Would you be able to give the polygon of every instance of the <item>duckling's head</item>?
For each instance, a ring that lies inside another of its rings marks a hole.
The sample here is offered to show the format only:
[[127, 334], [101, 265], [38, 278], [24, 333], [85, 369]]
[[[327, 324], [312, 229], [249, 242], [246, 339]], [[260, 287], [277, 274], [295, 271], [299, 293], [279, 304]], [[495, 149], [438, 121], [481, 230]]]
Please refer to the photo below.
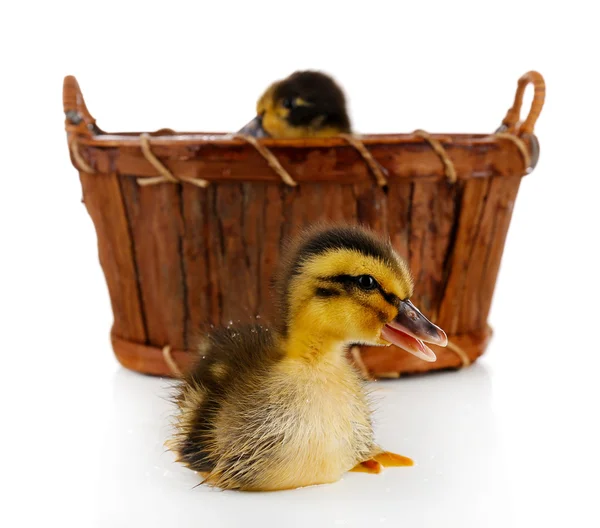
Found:
[[448, 343], [445, 333], [425, 317], [410, 301], [413, 290], [413, 282], [407, 265], [395, 252], [389, 242], [384, 242], [371, 232], [359, 227], [342, 226], [311, 230], [301, 237], [288, 255], [278, 279], [281, 320], [280, 333], [287, 342], [290, 354], [317, 355], [352, 344], [386, 345], [393, 344], [427, 361], [435, 361], [435, 354], [423, 342], [444, 346]]
[[239, 132], [258, 137], [288, 138], [311, 137], [326, 137], [350, 132], [350, 123], [343, 91], [331, 77], [316, 71], [298, 71], [286, 78], [271, 84], [257, 102], [257, 116]]

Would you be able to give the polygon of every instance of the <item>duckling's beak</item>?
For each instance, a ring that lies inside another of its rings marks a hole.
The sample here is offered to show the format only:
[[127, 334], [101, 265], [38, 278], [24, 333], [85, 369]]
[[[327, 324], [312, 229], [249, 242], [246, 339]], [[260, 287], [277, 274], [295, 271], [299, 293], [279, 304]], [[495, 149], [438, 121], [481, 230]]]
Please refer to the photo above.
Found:
[[444, 331], [426, 318], [409, 300], [400, 301], [398, 314], [394, 320], [385, 325], [381, 333], [382, 338], [389, 342], [426, 361], [431, 362], [436, 361], [436, 356], [434, 352], [423, 343], [431, 343], [442, 347], [447, 345], [448, 341], [447, 337]]
[[270, 137], [269, 136], [264, 129], [262, 123], [262, 115], [258, 115], [248, 123], [241, 129], [239, 130], [239, 134], [247, 135], [259, 138]]

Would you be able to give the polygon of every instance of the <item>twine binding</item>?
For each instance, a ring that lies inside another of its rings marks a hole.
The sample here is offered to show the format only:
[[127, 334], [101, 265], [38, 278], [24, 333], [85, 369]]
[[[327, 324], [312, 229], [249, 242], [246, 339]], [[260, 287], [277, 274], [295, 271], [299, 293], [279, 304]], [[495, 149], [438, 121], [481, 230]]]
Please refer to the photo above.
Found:
[[235, 134], [234, 137], [244, 140], [249, 144], [254, 147], [257, 152], [266, 160], [269, 165], [279, 176], [283, 182], [289, 186], [294, 187], [298, 185], [296, 181], [291, 176], [283, 167], [275, 156], [271, 152], [271, 151], [257, 141], [257, 139], [252, 136], [241, 134]]
[[[371, 374], [362, 360], [360, 349], [358, 346], [353, 346], [350, 350], [353, 359], [359, 371], [365, 380], [374, 381], [375, 379]], [[470, 365], [471, 361], [467, 353], [459, 346], [449, 340], [446, 348], [456, 354], [461, 361], [460, 369]], [[377, 379], [393, 379], [400, 378], [401, 374], [400, 372], [379, 372], [375, 375]]]
[[94, 174], [95, 170], [88, 164], [82, 156], [79, 151], [77, 139], [75, 135], [72, 135], [68, 142], [70, 151], [76, 163], [77, 168], [81, 171], [85, 172], [89, 174]]
[[[207, 180], [200, 178], [176, 177], [156, 156], [151, 150], [150, 134], [144, 133], [139, 136], [141, 150], [145, 158], [157, 171], [161, 175], [152, 177], [139, 177], [135, 180], [141, 186], [149, 186], [164, 183], [173, 183], [178, 184], [183, 182], [191, 184], [204, 189], [211, 183]], [[272, 170], [277, 173], [283, 182], [289, 186], [294, 187], [298, 184], [281, 164], [271, 151], [251, 136], [238, 134], [232, 136], [241, 139], [249, 144], [265, 159]], [[348, 134], [342, 134], [341, 137], [349, 144], [357, 150], [374, 175], [379, 186], [384, 188], [387, 184], [386, 169], [379, 164], [360, 140]], [[79, 153], [77, 140], [74, 134], [69, 141], [69, 147], [78, 169], [94, 175], [95, 171]]]
[[461, 359], [462, 363], [461, 367], [466, 367], [470, 365], [471, 361], [469, 357], [465, 351], [460, 347], [454, 343], [449, 340], [448, 339], [447, 348], [453, 352]]
[[183, 376], [182, 372], [173, 358], [171, 352], [171, 347], [172, 346], [168, 345], [162, 348], [162, 352], [163, 358], [165, 362], [169, 368], [174, 377], [179, 378]]
[[353, 147], [357, 150], [371, 171], [380, 187], [384, 187], [388, 185], [387, 176], [387, 170], [376, 161], [371, 153], [358, 138], [349, 134], [341, 134], [340, 136]]
[[413, 131], [413, 134], [422, 138], [427, 141], [439, 157], [444, 166], [446, 177], [450, 183], [455, 183], [457, 179], [456, 171], [454, 165], [440, 141], [435, 138], [425, 131], [420, 129]]
[[515, 135], [508, 132], [499, 131], [494, 134], [498, 138], [506, 139], [514, 143], [519, 150], [523, 159], [524, 167], [524, 173], [530, 172], [531, 166], [531, 157], [528, 150], [526, 143], [522, 139]]
[[150, 141], [150, 135], [146, 133], [140, 134], [140, 144], [142, 152], [147, 161], [159, 172], [160, 176], [147, 178], [137, 178], [137, 183], [141, 186], [148, 186], [166, 182], [175, 183], [179, 183], [184, 182], [189, 183], [201, 188], [205, 188], [209, 185], [209, 181], [199, 178], [176, 178], [169, 170], [166, 166], [161, 163], [151, 150]]

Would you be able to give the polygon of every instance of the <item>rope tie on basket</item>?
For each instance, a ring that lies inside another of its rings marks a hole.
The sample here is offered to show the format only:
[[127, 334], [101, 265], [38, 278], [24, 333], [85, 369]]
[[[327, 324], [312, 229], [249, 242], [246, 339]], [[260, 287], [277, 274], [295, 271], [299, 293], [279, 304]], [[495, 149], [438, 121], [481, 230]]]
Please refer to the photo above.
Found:
[[181, 378], [183, 376], [182, 372], [175, 361], [172, 356], [171, 349], [171, 345], [166, 345], [168, 346], [163, 347], [162, 352], [163, 358], [168, 367], [173, 375], [177, 378]]
[[297, 183], [283, 167], [275, 156], [271, 152], [271, 151], [258, 142], [253, 136], [239, 134], [235, 134], [234, 137], [244, 140], [249, 144], [254, 147], [257, 152], [266, 160], [269, 165], [279, 176], [283, 182], [289, 186], [293, 187], [297, 186]]
[[[400, 372], [378, 372], [375, 379], [370, 373], [363, 361], [361, 356], [360, 347], [354, 345], [350, 350], [352, 358], [357, 368], [365, 380], [369, 381], [373, 381], [377, 378], [400, 378]], [[471, 361], [467, 353], [460, 347], [451, 341], [449, 339], [446, 348], [453, 352], [461, 361], [461, 368], [467, 367], [471, 365]]]
[[78, 169], [89, 174], [95, 173], [94, 169], [88, 164], [82, 156], [79, 151], [77, 139], [75, 135], [72, 135], [68, 142], [70, 151], [76, 163]]
[[455, 183], [457, 179], [456, 171], [454, 165], [440, 141], [433, 137], [426, 131], [420, 129], [413, 131], [413, 134], [426, 140], [430, 145], [443, 163], [446, 177], [450, 183]]
[[[270, 150], [263, 145], [252, 136], [236, 134], [232, 137], [235, 137], [244, 140], [254, 148], [267, 162], [272, 169], [279, 175], [283, 182], [290, 186], [294, 187], [298, 185], [296, 181], [291, 176], [283, 167], [277, 158], [272, 154]], [[375, 177], [379, 186], [383, 187], [387, 186], [386, 169], [381, 166], [358, 138], [347, 134], [341, 134], [340, 137], [346, 141], [351, 146], [357, 150]]]
[[466, 367], [470, 365], [471, 361], [469, 357], [466, 352], [452, 341], [448, 340], [447, 346], [445, 347], [453, 352], [459, 357], [462, 362], [462, 367]]
[[340, 136], [348, 143], [357, 150], [373, 174], [379, 186], [383, 187], [387, 186], [387, 170], [378, 163], [374, 158], [371, 153], [358, 138], [349, 134], [341, 134]]
[[528, 150], [526, 143], [522, 139], [515, 135], [508, 132], [497, 132], [493, 135], [500, 138], [506, 139], [514, 143], [519, 150], [523, 159], [524, 167], [524, 173], [528, 172], [531, 166], [531, 157]]
[[[149, 133], [140, 134], [140, 144], [142, 152], [147, 161], [159, 172], [160, 176], [145, 178], [137, 178], [137, 183], [142, 186], [153, 185], [166, 182], [175, 183], [186, 182], [204, 188], [209, 185], [209, 181], [199, 178], [193, 178], [175, 177], [171, 171], [155, 156], [151, 149]], [[294, 187], [299, 185], [286, 170], [272, 152], [253, 137], [248, 135], [234, 134], [233, 137], [241, 139], [253, 147], [265, 160], [274, 172], [276, 172], [283, 182], [289, 186]], [[387, 184], [386, 171], [376, 160], [360, 140], [350, 135], [344, 134], [341, 137], [359, 153], [373, 174], [379, 186], [384, 188]], [[80, 155], [74, 153], [74, 157], [81, 166], [88, 168], [93, 172], [84, 160], [79, 161]]]
[[165, 165], [161, 163], [151, 150], [149, 134], [145, 133], [140, 135], [140, 144], [142, 152], [147, 161], [159, 172], [160, 176], [145, 178], [137, 178], [137, 183], [141, 186], [148, 186], [166, 182], [175, 183], [179, 183], [184, 182], [189, 183], [201, 188], [205, 188], [209, 185], [209, 181], [199, 178], [192, 178], [182, 177], [176, 178]]

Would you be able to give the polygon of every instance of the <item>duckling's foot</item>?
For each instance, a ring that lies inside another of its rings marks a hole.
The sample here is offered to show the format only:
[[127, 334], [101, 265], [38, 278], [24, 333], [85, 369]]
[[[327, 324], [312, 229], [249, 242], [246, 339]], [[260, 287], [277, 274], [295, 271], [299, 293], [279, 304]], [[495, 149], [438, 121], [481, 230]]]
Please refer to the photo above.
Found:
[[413, 466], [414, 464], [413, 460], [407, 457], [393, 453], [389, 452], [383, 452], [373, 457], [373, 459], [385, 467], [392, 467]]
[[349, 471], [354, 472], [362, 472], [374, 474], [379, 474], [382, 470], [382, 466], [379, 462], [374, 459], [369, 459], [358, 464]]
[[356, 472], [362, 472], [374, 474], [380, 473], [384, 467], [395, 467], [410, 466], [414, 465], [412, 459], [390, 452], [382, 452], [365, 461], [361, 462], [349, 471]]

